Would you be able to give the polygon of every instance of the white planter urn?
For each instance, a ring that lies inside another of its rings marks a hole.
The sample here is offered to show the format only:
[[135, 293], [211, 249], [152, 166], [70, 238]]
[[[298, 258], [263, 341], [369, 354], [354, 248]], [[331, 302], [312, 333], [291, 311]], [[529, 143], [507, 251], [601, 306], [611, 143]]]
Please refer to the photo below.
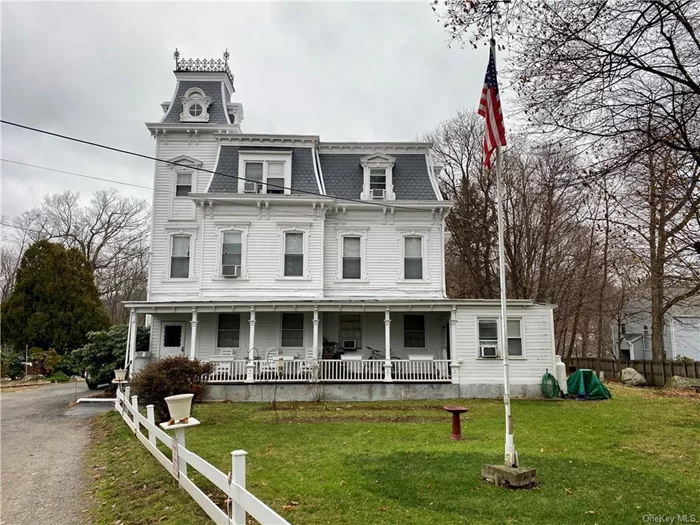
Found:
[[170, 415], [170, 419], [169, 424], [172, 425], [180, 422], [187, 423], [190, 417], [192, 400], [195, 394], [190, 393], [188, 394], [180, 394], [166, 397], [165, 400], [167, 404]]
[[127, 370], [123, 369], [116, 369], [115, 371], [114, 369], [115, 376], [115, 380], [119, 382], [125, 381]]

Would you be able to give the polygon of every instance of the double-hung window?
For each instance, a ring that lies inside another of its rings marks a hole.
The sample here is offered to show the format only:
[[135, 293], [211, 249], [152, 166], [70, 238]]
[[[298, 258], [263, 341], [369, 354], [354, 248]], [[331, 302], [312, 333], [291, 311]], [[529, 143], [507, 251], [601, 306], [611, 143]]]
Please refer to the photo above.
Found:
[[382, 168], [371, 168], [370, 171], [369, 183], [370, 191], [375, 190], [386, 190], [386, 169]]
[[357, 236], [343, 236], [342, 251], [342, 279], [361, 279], [361, 237]]
[[284, 194], [285, 190], [284, 162], [267, 162], [266, 193], [269, 194]]
[[242, 152], [239, 157], [239, 170], [243, 172], [245, 181], [241, 181], [242, 186], [239, 186], [239, 190], [245, 193], [282, 194], [290, 193], [289, 187], [291, 183], [291, 154], [278, 154], [272, 153], [266, 156], [258, 153]]
[[175, 196], [179, 197], [183, 196], [186, 197], [192, 190], [192, 173], [176, 173], [176, 179]]
[[[498, 347], [500, 331], [499, 323], [499, 319], [479, 319], [479, 343], [480, 347], [485, 348]], [[523, 356], [523, 351], [521, 325], [521, 319], [508, 319], [507, 323], [508, 339], [508, 356]]]
[[282, 313], [282, 324], [281, 347], [304, 347], [304, 313]]
[[218, 319], [217, 348], [239, 348], [240, 330], [240, 314], [236, 313], [227, 313], [225, 314], [219, 314]]
[[251, 192], [246, 188], [251, 188], [255, 190], [251, 193], [261, 193], [263, 186], [263, 162], [245, 162], [245, 184], [246, 192]]
[[190, 235], [173, 235], [171, 238], [171, 250], [170, 273], [170, 278], [189, 278], [190, 260]]
[[425, 319], [424, 315], [404, 315], [404, 348], [426, 348], [425, 339]]
[[520, 319], [507, 319], [508, 350], [509, 356], [523, 356], [521, 328], [521, 323]]
[[222, 242], [222, 258], [221, 275], [225, 277], [237, 277], [241, 275], [242, 241], [242, 234], [238, 231], [223, 232]]
[[480, 347], [498, 347], [498, 321], [495, 319], [480, 319], [478, 324], [479, 326], [479, 343]]
[[423, 239], [419, 236], [406, 236], [404, 239], [404, 279], [408, 279], [423, 280]]
[[284, 277], [302, 277], [304, 272], [304, 232], [285, 232], [284, 249]]

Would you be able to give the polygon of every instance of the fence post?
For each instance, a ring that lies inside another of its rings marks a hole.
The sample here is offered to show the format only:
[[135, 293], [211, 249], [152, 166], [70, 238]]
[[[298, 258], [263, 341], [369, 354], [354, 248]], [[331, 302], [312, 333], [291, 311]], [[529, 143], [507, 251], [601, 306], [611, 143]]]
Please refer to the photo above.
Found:
[[[147, 413], [147, 419], [151, 424], [155, 426], [154, 405], [150, 404], [152, 405], [147, 405], [146, 409]], [[150, 427], [147, 427], [149, 441], [152, 445], [156, 446], [156, 438], [155, 434]]]
[[[246, 484], [246, 451], [242, 450], [237, 450], [232, 452], [231, 451], [232, 461], [232, 473], [231, 482], [245, 489]], [[233, 498], [233, 490], [230, 490], [229, 497], [231, 500], [233, 524], [236, 525], [246, 525], [246, 515], [245, 510], [235, 498]]]
[[[187, 464], [185, 459], [178, 451], [178, 467], [180, 474], [180, 479], [184, 476], [186, 479], [187, 475]], [[185, 433], [185, 428], [179, 428], [175, 430], [175, 435], [178, 445], [182, 447], [182, 448], [186, 448]]]
[[[140, 426], [138, 420], [136, 416], [132, 414], [132, 420], [134, 424], [134, 433], [140, 433]], [[132, 396], [131, 397], [131, 403], [135, 411], [138, 412], [138, 396], [134, 395]]]
[[120, 399], [121, 391], [118, 384], [115, 399], [115, 403], [114, 407], [117, 412], [121, 413], [120, 408]]
[[664, 386], [666, 383], [666, 361], [664, 360], [662, 360], [662, 379]]

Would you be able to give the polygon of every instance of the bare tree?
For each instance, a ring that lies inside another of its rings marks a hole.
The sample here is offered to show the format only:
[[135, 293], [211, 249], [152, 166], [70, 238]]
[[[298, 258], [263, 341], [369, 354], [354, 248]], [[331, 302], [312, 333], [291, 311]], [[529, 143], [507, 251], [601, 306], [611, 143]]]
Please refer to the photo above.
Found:
[[22, 252], [26, 244], [42, 239], [52, 240], [70, 248], [78, 248], [86, 257], [93, 267], [98, 288], [108, 314], [114, 323], [123, 321], [123, 311], [119, 305], [122, 300], [145, 298], [147, 275], [146, 267], [149, 253], [148, 239], [150, 224], [150, 209], [145, 200], [122, 196], [114, 189], [97, 191], [87, 206], [81, 206], [79, 194], [71, 191], [46, 196], [41, 206], [25, 212], [13, 220], [16, 231], [15, 244], [21, 239], [27, 240], [18, 251]]

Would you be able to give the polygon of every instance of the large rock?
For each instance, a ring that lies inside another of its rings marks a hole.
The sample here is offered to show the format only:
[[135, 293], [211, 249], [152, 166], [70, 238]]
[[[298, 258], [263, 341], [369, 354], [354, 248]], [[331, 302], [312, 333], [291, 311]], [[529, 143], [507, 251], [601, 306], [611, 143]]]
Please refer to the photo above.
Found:
[[626, 368], [621, 371], [621, 383], [628, 386], [638, 386], [642, 387], [647, 385], [647, 382], [644, 376], [633, 368]]
[[700, 387], [700, 379], [697, 379], [679, 376], [672, 376], [666, 383], [663, 388], [672, 389], [689, 389], [697, 387]]

